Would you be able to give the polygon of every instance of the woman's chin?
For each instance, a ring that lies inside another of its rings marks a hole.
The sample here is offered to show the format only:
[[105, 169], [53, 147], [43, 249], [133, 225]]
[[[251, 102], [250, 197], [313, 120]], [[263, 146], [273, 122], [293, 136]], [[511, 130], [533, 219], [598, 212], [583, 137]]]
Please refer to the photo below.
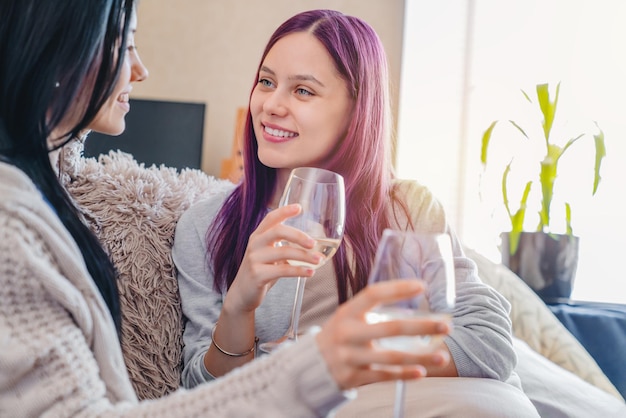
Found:
[[125, 123], [121, 123], [120, 125], [115, 125], [103, 126], [93, 127], [92, 130], [101, 134], [103, 134], [111, 136], [118, 136], [122, 134], [125, 130]]

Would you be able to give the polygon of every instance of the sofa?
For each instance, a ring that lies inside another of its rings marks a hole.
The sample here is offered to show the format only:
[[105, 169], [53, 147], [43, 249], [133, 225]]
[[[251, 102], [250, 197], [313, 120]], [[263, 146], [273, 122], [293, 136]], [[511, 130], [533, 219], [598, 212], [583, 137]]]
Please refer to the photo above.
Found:
[[[177, 389], [180, 381], [183, 324], [175, 270], [170, 254], [176, 223], [180, 215], [194, 203], [228, 187], [229, 183], [193, 169], [178, 170], [166, 167], [146, 166], [135, 161], [131, 155], [118, 151], [112, 151], [96, 159], [83, 157], [83, 143], [77, 140], [67, 145], [61, 155], [60, 178], [75, 201], [85, 220], [97, 235], [110, 255], [118, 271], [118, 282], [123, 318], [121, 344], [130, 378], [139, 398], [148, 399], [161, 397]], [[582, 382], [582, 389], [591, 388], [594, 399], [622, 404], [624, 400], [591, 356], [557, 319], [534, 292], [506, 267], [492, 262], [468, 247], [465, 253], [477, 263], [481, 278], [505, 296], [512, 304], [511, 316], [516, 345], [523, 363], [534, 369], [554, 368], [560, 374], [554, 385], [571, 386], [570, 382]], [[550, 389], [532, 387], [540, 396], [544, 396], [546, 402], [562, 402], [551, 398]], [[535, 383], [520, 374], [524, 388]], [[537, 384], [546, 384], [543, 376], [537, 375]]]

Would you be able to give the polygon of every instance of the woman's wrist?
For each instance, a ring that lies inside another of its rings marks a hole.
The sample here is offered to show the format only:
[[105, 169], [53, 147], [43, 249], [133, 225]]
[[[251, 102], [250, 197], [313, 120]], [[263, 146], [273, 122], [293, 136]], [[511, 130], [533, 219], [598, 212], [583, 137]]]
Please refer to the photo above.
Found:
[[221, 309], [221, 316], [227, 316], [236, 320], [244, 320], [250, 316], [254, 316], [257, 306], [251, 307], [245, 302], [245, 298], [238, 294], [237, 290], [233, 285], [225, 295]]
[[211, 334], [212, 343], [215, 348], [221, 353], [230, 357], [244, 357], [255, 353], [256, 349], [259, 339], [257, 336], [254, 336], [254, 340], [250, 348], [242, 352], [233, 352], [229, 351], [218, 344], [215, 338], [215, 333], [218, 323], [216, 323], [213, 328]]
[[211, 340], [207, 350], [204, 355], [203, 363], [207, 372], [212, 376], [217, 378], [227, 373], [233, 369], [250, 361], [255, 357], [258, 340], [255, 335], [254, 316], [243, 318], [243, 322], [239, 321], [234, 321], [230, 318], [221, 315], [211, 331]]

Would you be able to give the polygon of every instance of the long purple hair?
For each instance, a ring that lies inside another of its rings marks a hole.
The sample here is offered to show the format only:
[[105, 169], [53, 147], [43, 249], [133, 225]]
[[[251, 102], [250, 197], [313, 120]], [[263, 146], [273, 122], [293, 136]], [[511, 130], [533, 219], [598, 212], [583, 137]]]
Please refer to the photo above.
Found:
[[[333, 259], [340, 303], [346, 301], [350, 293], [355, 294], [367, 284], [367, 278], [382, 230], [390, 225], [389, 199], [394, 200], [391, 182], [394, 176], [390, 158], [391, 124], [387, 61], [383, 46], [375, 31], [365, 21], [331, 10], [313, 10], [297, 14], [283, 23], [272, 35], [263, 53], [253, 87], [257, 84], [259, 70], [266, 56], [275, 43], [285, 36], [297, 32], [308, 32], [317, 38], [325, 47], [334, 61], [337, 71], [345, 81], [354, 104], [353, 114], [346, 136], [329, 155], [323, 167], [339, 173], [345, 178], [347, 211], [344, 241]], [[276, 169], [267, 167], [259, 161], [257, 153], [258, 147], [251, 116], [248, 110], [243, 143], [244, 179], [227, 199], [207, 234], [208, 247], [210, 251], [209, 263], [215, 274], [215, 290], [222, 291], [230, 287], [242, 261], [249, 237], [267, 213], [267, 208], [276, 187]], [[348, 256], [346, 248], [351, 248], [353, 260]]]

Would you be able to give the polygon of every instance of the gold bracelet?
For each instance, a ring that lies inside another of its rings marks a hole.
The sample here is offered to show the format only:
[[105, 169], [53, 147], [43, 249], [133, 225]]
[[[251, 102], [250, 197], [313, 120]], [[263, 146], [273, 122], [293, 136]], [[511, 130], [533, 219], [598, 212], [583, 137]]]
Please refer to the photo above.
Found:
[[233, 353], [225, 350], [218, 345], [215, 340], [215, 331], [217, 326], [217, 322], [211, 332], [212, 343], [218, 350], [219, 351], [224, 354], [231, 357], [242, 357], [254, 352], [256, 348], [259, 338], [255, 336], [253, 346], [248, 350], [242, 353]]

